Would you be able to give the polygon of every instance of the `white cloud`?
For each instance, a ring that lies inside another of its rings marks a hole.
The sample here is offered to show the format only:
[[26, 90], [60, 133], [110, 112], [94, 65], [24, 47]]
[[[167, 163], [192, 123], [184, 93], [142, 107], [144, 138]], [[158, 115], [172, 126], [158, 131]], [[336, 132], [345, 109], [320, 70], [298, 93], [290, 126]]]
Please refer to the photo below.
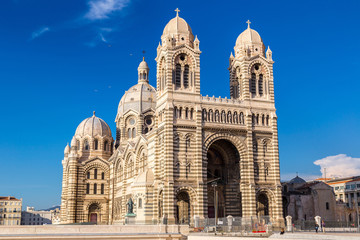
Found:
[[329, 156], [319, 160], [316, 160], [313, 164], [318, 165], [321, 167], [321, 172], [324, 177], [325, 169], [326, 167], [326, 177], [344, 177], [355, 176], [360, 175], [360, 158], [353, 158], [344, 154], [341, 154], [333, 156]]
[[48, 27], [43, 27], [37, 30], [32, 33], [30, 41], [31, 40], [32, 40], [39, 37], [45, 33], [46, 32], [50, 31], [50, 28]]
[[89, 11], [85, 14], [85, 18], [89, 19], [90, 20], [98, 20], [105, 19], [109, 18], [109, 14], [110, 15], [117, 11], [121, 11], [124, 7], [126, 7], [129, 2], [129, 0], [90, 0], [88, 3], [89, 7]]

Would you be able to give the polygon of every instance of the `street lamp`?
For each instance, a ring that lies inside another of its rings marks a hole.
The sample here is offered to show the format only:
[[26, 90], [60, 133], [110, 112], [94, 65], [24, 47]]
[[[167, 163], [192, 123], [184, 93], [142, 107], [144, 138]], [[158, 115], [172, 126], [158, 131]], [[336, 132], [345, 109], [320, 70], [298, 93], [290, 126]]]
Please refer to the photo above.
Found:
[[214, 189], [214, 200], [215, 216], [215, 231], [216, 233], [217, 225], [217, 217], [218, 213], [217, 194], [216, 188], [217, 186], [217, 182], [215, 181], [211, 183], [211, 185]]

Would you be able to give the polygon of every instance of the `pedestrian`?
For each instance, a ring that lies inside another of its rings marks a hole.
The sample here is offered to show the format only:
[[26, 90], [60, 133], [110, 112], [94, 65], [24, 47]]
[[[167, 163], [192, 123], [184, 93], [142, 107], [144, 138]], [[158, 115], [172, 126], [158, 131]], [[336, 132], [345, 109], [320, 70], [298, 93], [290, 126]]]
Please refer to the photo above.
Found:
[[283, 235], [285, 233], [284, 228], [281, 228], [280, 236], [281, 235]]
[[317, 234], [318, 232], [319, 226], [316, 222], [315, 226], [315, 230]]
[[325, 232], [325, 223], [323, 219], [322, 221], [322, 230], [324, 234]]

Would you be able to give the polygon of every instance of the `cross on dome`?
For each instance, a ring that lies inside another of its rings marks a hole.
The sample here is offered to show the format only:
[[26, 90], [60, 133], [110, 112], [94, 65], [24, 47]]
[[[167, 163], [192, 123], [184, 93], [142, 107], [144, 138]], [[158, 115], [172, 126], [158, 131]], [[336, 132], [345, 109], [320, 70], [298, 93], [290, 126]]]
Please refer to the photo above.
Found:
[[174, 10], [176, 13], [177, 18], [179, 15], [180, 10], [177, 8]]
[[93, 116], [95, 116], [95, 111], [93, 111]]
[[250, 28], [250, 24], [251, 24], [250, 20], [247, 20], [246, 24], [247, 23], [248, 24], [248, 28]]

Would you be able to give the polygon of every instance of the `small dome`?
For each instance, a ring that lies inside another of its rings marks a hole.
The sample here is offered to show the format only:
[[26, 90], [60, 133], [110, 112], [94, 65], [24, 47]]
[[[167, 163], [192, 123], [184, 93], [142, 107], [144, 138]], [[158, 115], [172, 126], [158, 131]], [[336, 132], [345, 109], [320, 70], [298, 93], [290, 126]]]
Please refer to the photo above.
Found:
[[174, 37], [175, 37], [178, 35], [182, 35], [187, 37], [190, 42], [193, 42], [194, 40], [194, 36], [192, 32], [191, 28], [189, 25], [183, 18], [179, 17], [179, 16], [178, 12], [181, 10], [176, 9], [177, 14], [175, 18], [171, 19], [165, 27], [163, 31], [163, 36], [171, 35], [169, 36]]
[[307, 182], [303, 179], [297, 176], [296, 177], [290, 180], [289, 183], [292, 184], [296, 184], [305, 183]]
[[141, 61], [138, 67], [138, 69], [149, 69], [148, 65], [144, 58], [143, 59], [142, 63]]
[[155, 110], [156, 104], [156, 92], [155, 88], [151, 86], [148, 82], [142, 81], [132, 87], [127, 91], [125, 93], [121, 99], [119, 104], [118, 109], [117, 119], [127, 112], [128, 110], [132, 110], [140, 114], [141, 114], [151, 109]]
[[96, 117], [94, 112], [93, 116], [86, 119], [81, 122], [77, 128], [74, 136], [78, 136], [83, 137], [88, 135], [93, 137], [97, 136], [108, 137], [112, 137], [110, 128], [106, 122], [100, 118]]

